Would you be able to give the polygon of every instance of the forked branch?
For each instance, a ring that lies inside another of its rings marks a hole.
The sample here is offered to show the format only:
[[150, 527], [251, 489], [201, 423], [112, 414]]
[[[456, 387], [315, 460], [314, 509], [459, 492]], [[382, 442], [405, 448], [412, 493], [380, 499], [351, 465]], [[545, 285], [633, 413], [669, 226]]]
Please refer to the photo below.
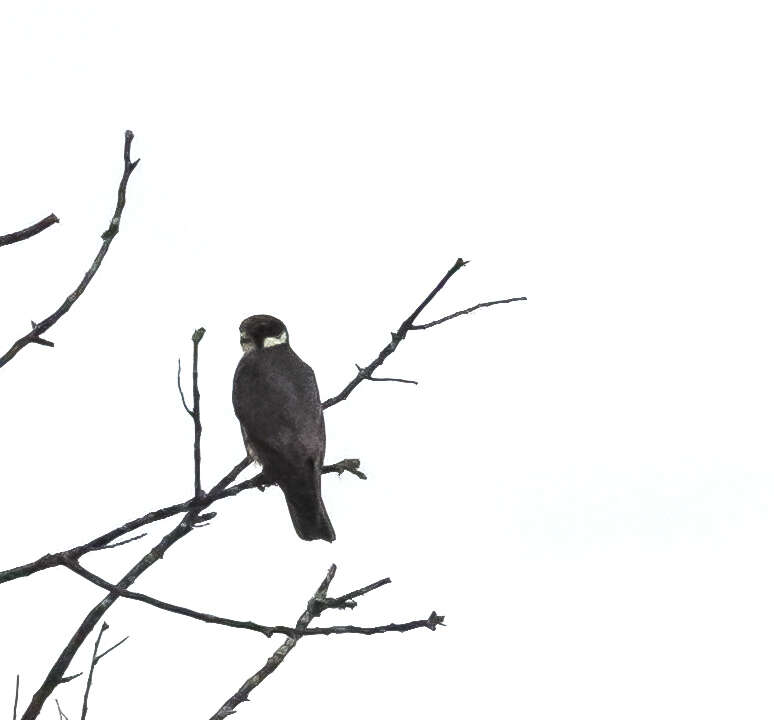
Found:
[[358, 372], [354, 379], [347, 384], [340, 393], [322, 403], [324, 410], [345, 400], [358, 385], [365, 380], [374, 381], [386, 381], [417, 384], [416, 381], [397, 378], [373, 377], [373, 372], [396, 350], [398, 346], [406, 337], [409, 331], [426, 329], [471, 312], [477, 309], [494, 305], [526, 300], [526, 297], [512, 298], [481, 303], [477, 305], [457, 312], [437, 320], [424, 324], [415, 324], [415, 320], [424, 309], [443, 288], [455, 273], [468, 263], [459, 258], [429, 294], [401, 324], [396, 332], [391, 333], [391, 340], [370, 364], [364, 367], [357, 366]]
[[[126, 200], [126, 189], [129, 178], [140, 160], [131, 161], [130, 154], [133, 133], [128, 129], [125, 134], [124, 153], [124, 171], [119, 185], [117, 203], [113, 216], [107, 230], [102, 235], [102, 244], [93, 262], [76, 288], [51, 315], [39, 322], [32, 321], [32, 327], [31, 331], [17, 340], [4, 355], [0, 356], [0, 368], [6, 364], [17, 355], [17, 353], [29, 344], [40, 344], [53, 348], [53, 343], [40, 336], [49, 329], [68, 311], [83, 293], [100, 267], [113, 239], [118, 233], [122, 214]], [[58, 221], [55, 219], [48, 224]]]

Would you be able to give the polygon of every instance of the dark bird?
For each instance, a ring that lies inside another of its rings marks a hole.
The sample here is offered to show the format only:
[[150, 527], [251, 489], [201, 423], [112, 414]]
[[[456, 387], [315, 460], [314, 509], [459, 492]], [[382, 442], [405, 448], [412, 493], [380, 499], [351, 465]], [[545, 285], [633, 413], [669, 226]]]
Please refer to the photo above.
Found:
[[233, 383], [233, 407], [241, 426], [247, 454], [261, 464], [265, 480], [279, 486], [285, 497], [293, 525], [299, 537], [305, 540], [323, 539], [332, 542], [335, 534], [321, 497], [321, 472], [325, 449], [325, 433], [323, 415], [316, 379], [313, 370], [298, 357], [289, 345], [287, 329], [281, 321], [269, 315], [257, 315], [246, 318], [239, 326], [243, 356], [237, 366]]

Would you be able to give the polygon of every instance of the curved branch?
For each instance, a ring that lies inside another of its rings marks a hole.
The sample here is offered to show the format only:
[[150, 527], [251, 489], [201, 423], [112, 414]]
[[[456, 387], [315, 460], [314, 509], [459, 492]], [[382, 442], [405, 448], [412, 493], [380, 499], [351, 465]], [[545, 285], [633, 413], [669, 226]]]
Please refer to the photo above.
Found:
[[485, 302], [425, 324], [417, 325], [413, 323], [422, 311], [443, 288], [454, 274], [468, 263], [459, 258], [430, 293], [410, 315], [401, 324], [398, 331], [391, 333], [391, 342], [383, 348], [379, 354], [370, 364], [363, 368], [357, 365], [358, 372], [354, 379], [347, 384], [339, 394], [321, 403], [324, 410], [346, 399], [363, 380], [408, 383], [417, 384], [416, 381], [399, 378], [383, 377], [373, 377], [373, 372], [396, 350], [398, 346], [406, 337], [409, 331], [426, 329], [471, 312], [479, 308], [527, 299], [525, 297]]
[[52, 213], [45, 218], [41, 220], [29, 227], [9, 234], [0, 236], [0, 246], [4, 246], [24, 240], [40, 233], [52, 225], [59, 222], [58, 217]]
[[194, 508], [188, 511], [181, 521], [168, 533], [143, 557], [132, 567], [116, 585], [115, 589], [99, 602], [85, 617], [67, 644], [51, 667], [43, 683], [35, 693], [20, 720], [33, 720], [38, 717], [45, 702], [54, 690], [62, 681], [64, 674], [76, 653], [101, 618], [119, 597], [119, 593], [134, 583], [138, 577], [159, 560], [170, 547], [194, 530], [200, 512], [215, 500], [216, 494], [227, 487], [248, 464], [249, 460], [245, 458], [208, 493], [204, 495]]
[[[428, 619], [370, 627], [348, 625], [306, 629], [300, 633], [293, 628], [281, 625], [270, 626], [249, 621], [237, 620], [195, 610], [158, 599], [142, 593], [121, 589], [88, 570], [75, 560], [65, 563], [71, 571], [95, 585], [121, 597], [141, 602], [165, 611], [184, 616], [207, 623], [248, 630], [260, 633], [268, 638], [277, 633], [292, 637], [319, 635], [348, 634], [373, 635], [389, 632], [403, 632], [424, 627], [434, 630], [437, 625], [443, 622], [443, 617], [433, 612]], [[372, 591], [390, 582], [389, 577], [336, 599], [325, 599], [326, 608], [352, 608], [355, 604], [353, 599]]]
[[443, 317], [437, 320], [422, 324], [410, 326], [410, 330], [423, 330], [440, 324], [465, 314], [470, 313], [478, 309], [495, 305], [527, 300], [527, 297], [516, 297], [500, 300], [483, 302], [468, 308]]
[[[84, 544], [62, 551], [47, 554], [35, 561], [0, 572], [0, 584], [28, 576], [40, 571], [64, 565], [69, 561], [78, 559], [90, 552], [111, 548], [124, 543], [115, 543], [118, 538], [143, 526], [157, 522], [194, 509], [202, 509], [222, 499], [232, 497], [246, 490], [256, 488], [262, 490], [269, 485], [262, 482], [262, 472], [233, 486], [227, 487], [252, 461], [245, 457], [224, 479], [231, 478], [222, 489], [212, 491], [201, 499], [194, 498], [147, 513], [140, 517], [125, 523]], [[356, 475], [362, 479], [366, 479], [365, 474], [358, 470], [360, 463], [355, 459], [347, 459], [323, 467], [322, 473], [341, 473], [346, 471]], [[238, 472], [233, 474], [238, 467]]]
[[103, 241], [100, 249], [90, 267], [77, 287], [54, 312], [39, 323], [32, 322], [32, 330], [26, 335], [17, 340], [0, 359], [0, 368], [8, 363], [22, 349], [32, 343], [51, 345], [50, 341], [44, 340], [40, 336], [49, 329], [67, 312], [83, 293], [98, 270], [110, 246], [111, 241], [118, 233], [122, 214], [126, 200], [126, 189], [129, 177], [138, 164], [139, 160], [131, 161], [130, 156], [131, 145], [134, 135], [128, 129], [125, 134], [124, 153], [124, 172], [119, 185], [117, 202], [115, 210], [108, 229], [101, 236]]

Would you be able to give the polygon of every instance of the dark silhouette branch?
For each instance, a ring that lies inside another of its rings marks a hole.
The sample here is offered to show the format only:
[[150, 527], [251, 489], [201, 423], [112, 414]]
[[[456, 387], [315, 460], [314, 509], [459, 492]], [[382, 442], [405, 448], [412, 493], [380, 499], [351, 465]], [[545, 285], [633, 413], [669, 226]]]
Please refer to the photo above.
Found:
[[59, 720], [69, 720], [68, 718], [62, 710], [57, 698], [55, 701], [59, 715]]
[[[121, 645], [127, 640], [129, 636], [127, 636], [104, 652], [99, 653], [99, 648], [102, 637], [105, 631], [109, 629], [109, 625], [105, 622], [103, 622], [96, 640], [88, 675], [87, 682], [84, 694], [82, 708], [81, 720], [85, 720], [87, 714], [88, 704], [88, 700], [92, 686], [94, 671], [98, 662], [111, 652]], [[62, 713], [57, 701], [57, 705], [61, 717]]]
[[88, 708], [88, 699], [92, 685], [94, 670], [96, 665], [100, 642], [104, 633], [109, 627], [107, 623], [103, 622], [98, 634], [94, 647], [91, 663], [89, 669], [86, 686], [84, 693], [81, 716], [81, 720], [85, 720]]
[[[262, 682], [267, 677], [276, 670], [298, 641], [298, 637], [288, 637], [269, 659], [264, 666], [244, 682], [237, 692], [230, 697], [209, 720], [222, 720], [233, 713], [236, 707], [247, 700], [250, 692]], [[295, 627], [297, 632], [304, 631], [312, 621], [321, 611], [322, 603], [326, 597], [328, 589], [335, 575], [336, 566], [332, 565], [318, 589], [308, 603], [306, 609], [299, 618]]]
[[26, 335], [18, 339], [0, 359], [0, 368], [16, 356], [18, 352], [31, 343], [41, 344], [52, 347], [53, 343], [41, 337], [43, 333], [50, 329], [73, 305], [83, 293], [100, 267], [113, 239], [119, 231], [120, 222], [126, 199], [126, 189], [129, 177], [138, 164], [139, 160], [131, 161], [130, 157], [131, 143], [133, 139], [133, 133], [127, 129], [125, 134], [124, 153], [124, 171], [119, 186], [116, 208], [108, 228], [102, 235], [102, 244], [92, 264], [77, 287], [54, 312], [39, 323], [32, 321], [32, 330]]
[[[113, 591], [104, 598], [88, 613], [75, 632], [50, 669], [44, 681], [34, 695], [21, 720], [32, 720], [38, 717], [45, 702], [62, 679], [67, 668], [78, 650], [101, 618], [120, 596]], [[126, 590], [145, 571], [163, 557], [165, 552], [177, 542], [194, 530], [194, 526], [201, 511], [215, 500], [215, 495], [233, 482], [241, 471], [250, 463], [246, 458], [220, 481], [216, 484], [211, 492], [203, 496], [200, 500], [167, 535], [130, 569], [116, 585], [118, 591]]]
[[527, 297], [514, 297], [500, 300], [484, 302], [457, 312], [451, 314], [434, 321], [423, 324], [413, 325], [408, 329], [413, 330], [422, 330], [430, 328], [465, 314], [470, 313], [478, 309], [500, 304], [505, 304], [520, 301], [526, 301]]
[[102, 549], [109, 549], [117, 547], [128, 544], [135, 541], [139, 540], [147, 536], [147, 533], [142, 533], [127, 539], [106, 545], [102, 546], [101, 550]]
[[340, 393], [326, 400], [322, 405], [324, 410], [345, 400], [358, 385], [365, 380], [378, 381], [388, 381], [417, 384], [416, 381], [407, 380], [396, 378], [373, 378], [373, 372], [396, 350], [398, 346], [406, 337], [409, 331], [425, 329], [470, 312], [478, 308], [498, 304], [512, 302], [518, 300], [526, 300], [526, 298], [514, 298], [484, 303], [478, 305], [423, 325], [415, 325], [414, 322], [422, 311], [444, 287], [454, 274], [468, 263], [459, 258], [429, 294], [401, 324], [396, 332], [391, 333], [391, 340], [370, 364], [362, 368], [358, 366], [358, 372], [354, 379], [347, 384]]
[[198, 351], [199, 345], [206, 331], [204, 328], [199, 328], [192, 334], [193, 352], [192, 387], [193, 391], [193, 408], [191, 414], [194, 424], [194, 497], [200, 497], [202, 494], [201, 481], [201, 439], [202, 429], [200, 413], [200, 396], [198, 384]]
[[[99, 576], [89, 571], [76, 561], [67, 562], [67, 567], [75, 573], [99, 587], [126, 598], [139, 601], [162, 610], [208, 623], [257, 632], [269, 637], [275, 634], [283, 634], [289, 636], [299, 636], [294, 628], [280, 625], [271, 626], [248, 621], [237, 620], [195, 610], [160, 600], [142, 593], [126, 590], [121, 590]], [[351, 634], [371, 635], [388, 632], [402, 632], [423, 627], [432, 628], [444, 619], [433, 612], [428, 619], [370, 627], [364, 627], [349, 625], [307, 629], [301, 635], [318, 635]], [[345, 596], [326, 601], [326, 608], [351, 608], [355, 606], [354, 598], [381, 587], [391, 581], [387, 578]]]
[[433, 612], [427, 620], [420, 620], [407, 623], [393, 624], [367, 628], [352, 626], [339, 626], [316, 628], [309, 628], [310, 623], [327, 609], [336, 608], [353, 607], [354, 599], [388, 584], [390, 580], [386, 578], [337, 598], [328, 598], [327, 593], [336, 571], [336, 566], [332, 565], [318, 590], [308, 603], [305, 612], [301, 615], [294, 628], [277, 628], [276, 632], [281, 632], [289, 636], [260, 670], [245, 681], [238, 691], [227, 700], [210, 720], [218, 720], [232, 714], [237, 706], [248, 699], [250, 692], [276, 669], [300, 638], [315, 635], [350, 634], [371, 635], [394, 631], [403, 632], [423, 627], [435, 630], [437, 626], [443, 624], [444, 618]]
[[178, 389], [183, 406], [189, 416], [193, 417], [193, 411], [188, 407], [182, 387], [181, 382], [181, 362], [178, 357], [178, 362], [177, 383]]
[[[63, 551], [47, 554], [35, 561], [0, 572], [0, 584], [28, 576], [40, 571], [55, 567], [66, 565], [69, 560], [77, 560], [88, 553], [118, 546], [130, 541], [114, 542], [120, 537], [139, 528], [197, 508], [202, 510], [217, 501], [237, 495], [246, 490], [257, 488], [262, 490], [269, 485], [262, 482], [262, 473], [229, 487], [238, 474], [250, 465], [252, 461], [246, 457], [223, 479], [230, 478], [229, 482], [219, 490], [213, 490], [201, 499], [194, 498], [150, 512], [115, 528], [84, 544]], [[360, 463], [357, 459], [346, 459], [322, 468], [323, 473], [335, 473], [349, 472], [365, 480], [367, 475], [358, 470]], [[238, 467], [238, 473], [233, 474]]]
[[16, 720], [17, 716], [19, 693], [20, 677], [18, 673], [16, 677], [15, 692], [14, 702], [13, 709], [13, 720]]
[[[376, 377], [368, 376], [364, 379], [375, 382], [395, 382], [418, 385], [417, 381], [399, 378], [383, 377]], [[365, 370], [356, 364], [356, 367], [359, 372], [363, 372]]]
[[51, 214], [29, 227], [9, 234], [0, 236], [0, 246], [9, 245], [29, 238], [35, 236], [54, 224], [59, 223], [58, 216]]

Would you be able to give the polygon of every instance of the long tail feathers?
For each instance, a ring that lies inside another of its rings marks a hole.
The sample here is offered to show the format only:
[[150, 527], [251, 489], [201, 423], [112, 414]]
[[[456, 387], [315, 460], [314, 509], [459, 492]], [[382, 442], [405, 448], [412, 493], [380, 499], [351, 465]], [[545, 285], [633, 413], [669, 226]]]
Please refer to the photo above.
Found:
[[282, 487], [286, 500], [293, 525], [296, 532], [301, 539], [310, 540], [322, 539], [332, 543], [336, 536], [321, 497], [318, 479], [317, 487], [305, 488], [298, 488]]

